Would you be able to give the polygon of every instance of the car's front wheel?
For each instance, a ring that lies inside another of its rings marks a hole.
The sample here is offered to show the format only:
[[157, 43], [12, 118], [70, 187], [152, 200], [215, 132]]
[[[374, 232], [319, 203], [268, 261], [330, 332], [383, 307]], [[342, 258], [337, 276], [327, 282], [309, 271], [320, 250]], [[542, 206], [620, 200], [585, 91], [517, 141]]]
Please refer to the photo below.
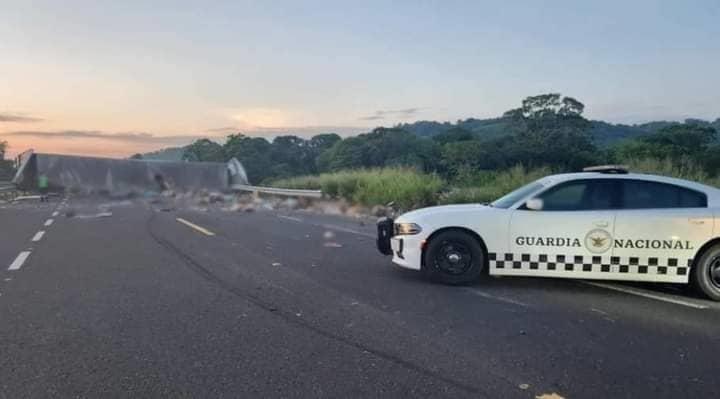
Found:
[[694, 269], [691, 276], [694, 287], [707, 297], [716, 301], [720, 301], [720, 244], [717, 244], [705, 251], [699, 259], [695, 262]]
[[458, 230], [449, 230], [440, 233], [429, 241], [426, 251], [423, 269], [428, 276], [435, 281], [447, 284], [465, 284], [476, 281], [482, 274], [485, 268], [485, 251], [476, 238], [469, 234]]

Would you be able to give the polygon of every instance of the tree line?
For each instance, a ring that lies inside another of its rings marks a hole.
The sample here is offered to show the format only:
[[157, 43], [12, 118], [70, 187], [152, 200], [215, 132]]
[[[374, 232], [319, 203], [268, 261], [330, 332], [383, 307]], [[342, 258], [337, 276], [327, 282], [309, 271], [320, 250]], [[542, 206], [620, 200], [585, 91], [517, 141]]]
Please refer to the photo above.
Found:
[[252, 183], [257, 184], [267, 180], [350, 169], [396, 166], [410, 166], [426, 172], [437, 173], [450, 181], [473, 171], [505, 169], [519, 164], [529, 167], [547, 166], [560, 171], [576, 171], [588, 165], [607, 163], [620, 163], [628, 159], [655, 158], [680, 162], [690, 160], [714, 177], [720, 170], [720, 150], [716, 128], [702, 121], [689, 120], [684, 123], [667, 123], [652, 133], [639, 135], [615, 142], [609, 146], [590, 131], [597, 126], [583, 116], [585, 106], [576, 99], [553, 93], [525, 98], [518, 108], [507, 111], [501, 118], [493, 119], [493, 123], [502, 125], [504, 132], [487, 137], [465, 128], [463, 124], [449, 125], [439, 134], [425, 136], [410, 132], [402, 124], [391, 128], [379, 127], [367, 133], [343, 139], [335, 133], [322, 134], [306, 139], [292, 135], [280, 136], [271, 141], [261, 137], [249, 137], [242, 134], [230, 135], [222, 145], [207, 139], [198, 140], [185, 148], [182, 158], [188, 161], [227, 161], [234, 156], [242, 162]]

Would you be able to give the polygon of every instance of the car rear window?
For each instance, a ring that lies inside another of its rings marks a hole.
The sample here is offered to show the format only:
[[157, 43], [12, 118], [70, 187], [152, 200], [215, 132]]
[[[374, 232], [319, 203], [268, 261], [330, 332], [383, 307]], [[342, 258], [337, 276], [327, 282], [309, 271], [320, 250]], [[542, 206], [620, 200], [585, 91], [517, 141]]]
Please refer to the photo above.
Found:
[[675, 208], [690, 208], [707, 207], [707, 198], [705, 194], [700, 192], [669, 184], [638, 180], [623, 180], [622, 203], [622, 209], [629, 209]]

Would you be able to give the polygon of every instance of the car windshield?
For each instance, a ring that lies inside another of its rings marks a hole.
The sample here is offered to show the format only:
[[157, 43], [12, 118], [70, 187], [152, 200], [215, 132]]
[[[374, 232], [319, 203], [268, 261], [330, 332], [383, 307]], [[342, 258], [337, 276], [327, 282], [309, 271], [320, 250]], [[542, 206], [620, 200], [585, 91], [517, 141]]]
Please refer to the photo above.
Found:
[[497, 208], [506, 209], [516, 203], [521, 199], [534, 192], [540, 189], [543, 185], [539, 181], [535, 181], [519, 188], [513, 191], [498, 199], [490, 204], [493, 207]]

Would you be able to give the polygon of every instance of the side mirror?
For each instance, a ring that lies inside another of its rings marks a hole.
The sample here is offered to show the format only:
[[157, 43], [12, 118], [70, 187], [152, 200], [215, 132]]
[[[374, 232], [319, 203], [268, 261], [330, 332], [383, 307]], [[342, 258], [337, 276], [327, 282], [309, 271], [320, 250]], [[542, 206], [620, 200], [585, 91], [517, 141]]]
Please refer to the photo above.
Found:
[[535, 211], [539, 211], [543, 209], [543, 200], [539, 198], [533, 198], [527, 201], [526, 201], [525, 205], [527, 209]]

